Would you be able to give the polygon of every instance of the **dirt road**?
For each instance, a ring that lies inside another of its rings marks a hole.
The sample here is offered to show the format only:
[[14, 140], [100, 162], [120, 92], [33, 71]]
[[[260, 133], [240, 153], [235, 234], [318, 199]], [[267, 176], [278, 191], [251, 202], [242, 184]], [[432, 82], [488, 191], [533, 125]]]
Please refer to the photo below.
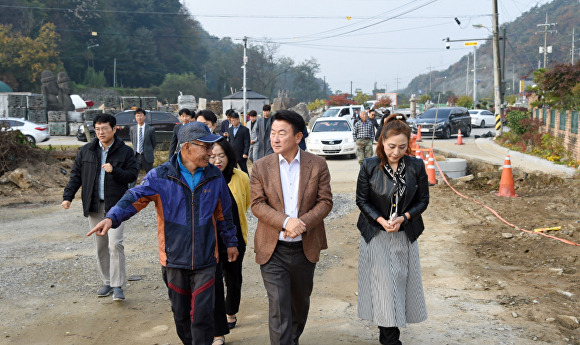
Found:
[[[459, 197], [445, 186], [431, 188], [431, 203], [425, 215], [426, 231], [419, 241], [423, 278], [429, 315], [428, 321], [402, 329], [402, 342], [407, 344], [580, 344], [580, 331], [569, 316], [580, 318], [577, 302], [580, 286], [577, 268], [580, 249], [539, 235], [527, 235], [502, 223], [483, 207]], [[76, 200], [67, 212], [60, 207], [61, 187], [27, 195], [4, 197], [0, 209], [0, 321], [2, 333], [1, 344], [179, 344], [174, 327], [166, 289], [161, 279], [156, 247], [155, 218], [153, 207], [149, 207], [128, 222], [125, 234], [128, 275], [140, 280], [128, 282], [125, 302], [114, 302], [109, 298], [96, 298], [96, 291], [100, 286], [95, 269], [92, 239], [85, 237], [88, 225], [82, 214], [80, 201]], [[355, 225], [358, 214], [354, 201], [355, 182], [358, 168], [355, 160], [333, 160], [329, 160], [336, 206], [327, 221], [329, 245], [317, 267], [310, 317], [300, 344], [342, 343], [347, 344], [378, 344], [378, 334], [375, 326], [357, 319], [357, 262], [360, 237]], [[513, 223], [527, 229], [544, 226], [563, 225], [560, 236], [579, 243], [580, 197], [578, 181], [530, 177], [517, 183], [519, 199], [498, 198], [489, 193], [496, 187], [484, 181], [455, 185], [460, 191], [491, 206]], [[254, 262], [251, 233], [244, 266], [244, 282], [241, 310], [238, 316], [238, 325], [227, 338], [227, 344], [268, 344], [267, 301], [258, 266]], [[255, 227], [255, 218], [250, 217], [251, 229]], [[39, 204], [23, 203], [35, 199]]]

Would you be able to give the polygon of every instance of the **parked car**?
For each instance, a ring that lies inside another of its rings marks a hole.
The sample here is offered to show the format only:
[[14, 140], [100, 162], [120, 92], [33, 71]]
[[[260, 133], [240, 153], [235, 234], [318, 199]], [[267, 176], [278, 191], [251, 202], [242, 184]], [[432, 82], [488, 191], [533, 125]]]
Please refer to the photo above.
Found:
[[354, 156], [356, 152], [356, 144], [353, 138], [353, 128], [349, 120], [343, 117], [320, 117], [314, 123], [308, 137], [306, 139], [307, 151], [320, 156], [343, 155], [347, 155]]
[[[146, 110], [146, 123], [154, 127], [156, 131], [156, 136], [157, 142], [170, 142], [171, 140], [173, 128], [180, 123], [177, 117], [171, 113], [162, 111], [152, 111]], [[117, 121], [116, 126], [117, 129], [116, 134], [119, 138], [126, 141], [130, 141], [130, 127], [137, 125], [134, 114], [135, 110], [129, 110], [114, 115]], [[77, 140], [87, 142], [84, 132], [84, 128], [81, 124], [78, 129], [77, 136]], [[92, 139], [95, 138], [95, 133], [92, 122], [87, 124], [88, 129]]]
[[355, 111], [358, 110], [359, 114], [363, 109], [363, 105], [349, 105], [345, 106], [337, 106], [331, 107], [323, 113], [322, 117], [343, 117], [349, 120], [351, 125], [355, 124], [354, 123], [354, 119]]
[[486, 127], [486, 125], [488, 125], [492, 127], [494, 127], [495, 121], [495, 115], [491, 112], [487, 110], [477, 109], [472, 109], [474, 110], [469, 110], [469, 113], [471, 117], [471, 122], [472, 126], [478, 126], [482, 128]]
[[0, 118], [0, 126], [2, 130], [6, 130], [5, 127], [9, 130], [19, 130], [26, 138], [30, 144], [34, 144], [46, 141], [50, 139], [50, 135], [48, 125], [44, 124], [37, 124], [30, 121], [18, 118], [7, 117], [5, 118]]
[[469, 137], [471, 133], [471, 118], [467, 109], [462, 107], [444, 107], [442, 108], [433, 108], [429, 109], [416, 118], [415, 122], [411, 123], [412, 132], [416, 135], [419, 126], [420, 126], [422, 135], [429, 135], [449, 139], [453, 134], [457, 134], [459, 129], [464, 137]]

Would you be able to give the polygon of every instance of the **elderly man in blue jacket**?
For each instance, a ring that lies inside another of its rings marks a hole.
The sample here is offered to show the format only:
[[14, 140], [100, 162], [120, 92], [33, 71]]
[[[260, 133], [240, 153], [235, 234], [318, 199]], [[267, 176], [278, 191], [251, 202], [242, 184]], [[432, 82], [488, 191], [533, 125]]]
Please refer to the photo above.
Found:
[[147, 206], [149, 202], [153, 201], [157, 210], [159, 259], [164, 271], [164, 279], [168, 288], [178, 335], [184, 344], [211, 344], [214, 334], [214, 277], [218, 257], [217, 236], [220, 235], [228, 251], [228, 261], [235, 261], [238, 257], [236, 230], [233, 222], [231, 209], [232, 205], [227, 184], [219, 169], [208, 163], [214, 143], [223, 137], [212, 134], [207, 126], [200, 122], [193, 122], [182, 126], [178, 134], [181, 150], [167, 162], [150, 171], [146, 176], [142, 184], [127, 191], [123, 197], [107, 214], [104, 220], [97, 224], [86, 236], [96, 233], [99, 237], [105, 235], [109, 229], [117, 226]]

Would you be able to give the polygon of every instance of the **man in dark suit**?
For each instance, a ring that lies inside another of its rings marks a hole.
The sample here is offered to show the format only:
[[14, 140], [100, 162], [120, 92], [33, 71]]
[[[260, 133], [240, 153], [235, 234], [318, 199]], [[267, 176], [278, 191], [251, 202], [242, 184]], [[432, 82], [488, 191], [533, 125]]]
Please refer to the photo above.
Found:
[[220, 127], [219, 134], [226, 137], [228, 136], [228, 130], [231, 124], [230, 117], [231, 113], [232, 113], [236, 112], [232, 109], [228, 109], [225, 114], [226, 116], [226, 120], [221, 123]]
[[330, 212], [333, 205], [329, 171], [325, 159], [301, 150], [298, 145], [302, 139], [305, 123], [300, 115], [293, 111], [283, 110], [272, 116], [270, 140], [274, 154], [269, 155], [255, 162], [251, 173], [251, 202], [252, 212], [258, 219], [254, 240], [254, 248], [269, 300], [269, 323], [270, 341], [272, 345], [297, 345], [306, 324], [313, 285], [313, 280], [316, 263], [319, 259], [320, 251], [327, 248], [324, 219]]
[[[138, 108], [135, 112], [135, 117], [137, 125], [130, 128], [130, 136], [133, 148], [138, 165], [138, 169], [148, 172], [153, 168], [154, 158], [154, 151], [156, 144], [155, 128], [145, 123], [146, 115], [145, 110]], [[133, 187], [136, 181], [135, 181], [131, 187]]]
[[230, 121], [231, 125], [228, 129], [227, 139], [234, 149], [236, 155], [236, 159], [239, 166], [241, 170], [248, 174], [247, 163], [250, 145], [250, 132], [248, 128], [240, 124], [240, 119], [239, 114], [234, 112], [230, 114]]
[[171, 142], [169, 152], [169, 160], [177, 150], [178, 144], [178, 134], [180, 129], [184, 124], [195, 121], [193, 115], [189, 109], [184, 108], [179, 111], [179, 119], [181, 123], [175, 126], [173, 130]]

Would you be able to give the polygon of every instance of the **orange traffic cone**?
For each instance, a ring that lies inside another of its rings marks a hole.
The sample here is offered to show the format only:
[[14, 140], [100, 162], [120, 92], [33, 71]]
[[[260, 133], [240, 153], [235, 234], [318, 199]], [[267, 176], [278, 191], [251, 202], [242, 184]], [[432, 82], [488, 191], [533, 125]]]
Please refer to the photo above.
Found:
[[432, 150], [429, 153], [428, 163], [427, 168], [428, 181], [431, 186], [437, 184], [435, 168], [434, 159], [434, 154]]
[[416, 150], [415, 148], [416, 153], [416, 157], [422, 159], [424, 161], [426, 161], [426, 159], [422, 149], [421, 148], [417, 143], [416, 145]]
[[417, 129], [417, 133], [416, 140], [414, 141], [418, 142], [422, 142], [421, 128], [420, 124]]
[[416, 145], [415, 151], [416, 153], [416, 158], [419, 159], [423, 160], [424, 162], [424, 160], [421, 156], [422, 152], [419, 145]]
[[509, 154], [505, 157], [504, 166], [502, 170], [502, 174], [499, 187], [499, 192], [495, 196], [517, 197], [518, 196], [515, 192], [512, 170], [511, 165], [511, 160]]
[[457, 142], [454, 144], [459, 145], [464, 145], [463, 140], [462, 142], [462, 137], [463, 137], [460, 128], [458, 131], [458, 135]]

